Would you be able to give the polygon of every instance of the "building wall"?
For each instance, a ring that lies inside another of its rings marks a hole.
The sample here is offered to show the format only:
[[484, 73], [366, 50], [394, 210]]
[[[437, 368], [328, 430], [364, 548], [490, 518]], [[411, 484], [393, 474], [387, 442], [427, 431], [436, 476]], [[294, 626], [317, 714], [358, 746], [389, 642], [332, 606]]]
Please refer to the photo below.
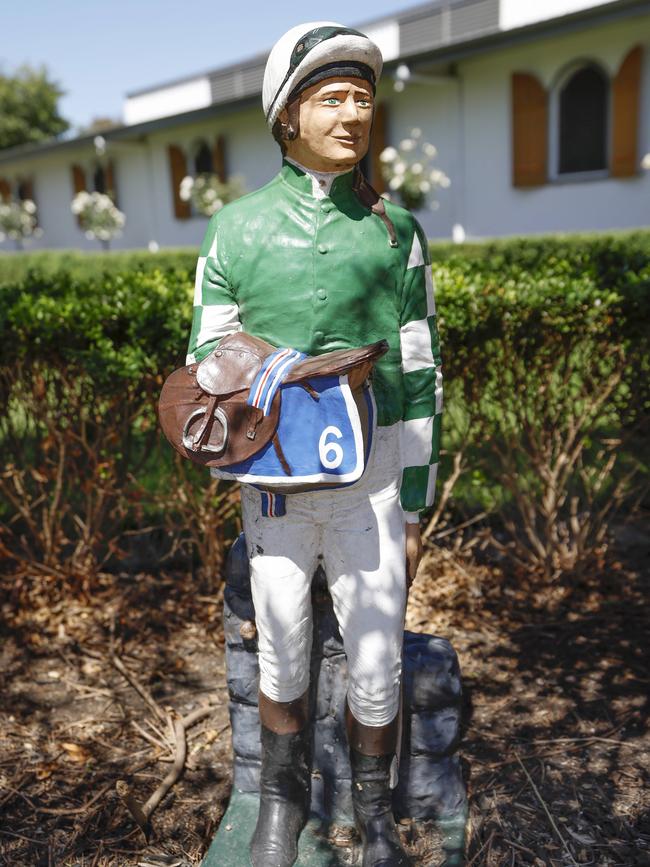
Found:
[[[225, 137], [227, 169], [230, 175], [241, 174], [247, 190], [253, 190], [270, 180], [280, 166], [280, 151], [267, 130], [261, 110], [249, 109], [225, 117], [155, 133], [142, 142], [107, 142], [106, 157], [112, 160], [119, 207], [126, 215], [126, 223], [122, 235], [111, 242], [111, 249], [143, 248], [154, 242], [160, 247], [199, 245], [207, 227], [207, 218], [198, 215], [181, 221], [175, 217], [167, 146], [174, 144], [191, 154], [194, 143], [202, 138], [212, 143], [219, 134]], [[95, 159], [92, 150], [69, 150], [0, 167], [0, 176], [16, 177], [22, 174], [33, 177], [35, 196], [39, 210], [39, 221], [44, 231], [43, 237], [28, 241], [27, 249], [71, 248], [86, 250], [101, 249], [98, 241], [86, 239], [70, 209], [73, 193], [71, 167], [75, 162], [89, 169]], [[6, 239], [0, 246], [0, 251], [13, 249], [14, 243]]]
[[436, 146], [438, 152], [432, 164], [446, 173], [452, 182], [450, 187], [437, 189], [432, 199], [432, 206], [418, 212], [417, 217], [429, 237], [450, 238], [453, 224], [462, 220], [462, 174], [458, 99], [459, 81], [451, 76], [437, 83], [409, 83], [403, 92], [397, 93], [386, 83], [378, 96], [388, 102], [388, 120], [387, 141], [396, 147], [400, 140], [409, 136], [413, 128], [420, 128], [423, 140]]
[[[417, 215], [429, 237], [450, 238], [455, 223], [463, 227], [468, 238], [560, 231], [595, 230], [650, 225], [650, 172], [640, 171], [636, 177], [551, 182], [539, 188], [519, 189], [512, 186], [511, 121], [511, 74], [515, 71], [533, 72], [549, 90], [569, 63], [581, 58], [597, 59], [613, 77], [630, 48], [640, 42], [645, 48], [643, 70], [639, 157], [650, 151], [650, 14], [580, 31], [542, 39], [467, 58], [457, 64], [457, 77], [407, 83], [403, 93], [395, 92], [391, 81], [385, 78], [377, 96], [388, 103], [387, 141], [395, 145], [417, 125], [424, 138], [439, 149], [435, 164], [451, 178], [451, 187], [435, 191], [439, 208], [422, 210]], [[112, 243], [114, 249], [145, 247], [152, 242], [162, 247], [200, 244], [208, 221], [199, 215], [183, 221], [175, 218], [167, 148], [171, 143], [190, 151], [199, 137], [211, 142], [224, 135], [228, 173], [242, 175], [249, 190], [258, 188], [272, 177], [280, 165], [280, 154], [265, 125], [261, 110], [255, 105], [203, 122], [156, 132], [135, 143], [108, 141], [106, 156], [113, 161], [119, 206], [128, 217], [123, 236]], [[62, 248], [99, 249], [99, 243], [85, 238], [69, 208], [73, 194], [70, 166], [76, 162], [90, 166], [95, 153], [70, 147], [21, 162], [0, 165], [0, 176], [32, 176], [44, 236], [29, 243], [29, 248]], [[0, 242], [0, 251], [13, 249], [13, 242]]]
[[537, 21], [557, 17], [601, 5], [612, 0], [500, 0], [499, 9], [499, 25], [501, 29], [508, 29], [525, 25]]
[[464, 118], [465, 134], [464, 150], [466, 170], [465, 197], [465, 227], [469, 237], [579, 230], [600, 230], [650, 225], [650, 172], [641, 171], [634, 177], [551, 182], [539, 188], [519, 189], [511, 185], [511, 161], [510, 74], [516, 70], [534, 74], [550, 89], [567, 64], [581, 58], [597, 59], [614, 76], [627, 52], [637, 43], [645, 46], [641, 90], [642, 103], [639, 130], [639, 159], [650, 150], [650, 14], [578, 32], [532, 42], [502, 50], [498, 54], [472, 58], [462, 62], [461, 71], [465, 84]]
[[167, 148], [171, 143], [180, 146], [189, 154], [196, 139], [205, 138], [209, 143], [219, 135], [224, 135], [228, 176], [241, 175], [247, 190], [252, 191], [267, 182], [278, 170], [281, 157], [279, 149], [267, 129], [261, 109], [254, 108], [208, 122], [172, 131], [161, 132], [151, 137], [150, 148], [153, 178], [155, 226], [153, 239], [161, 246], [199, 245], [207, 227], [207, 218], [198, 215], [185, 220], [177, 219], [174, 214]]
[[[28, 240], [26, 249], [69, 248], [88, 249], [99, 249], [99, 244], [86, 239], [70, 209], [71, 202], [74, 195], [71, 174], [71, 165], [76, 162], [80, 163], [89, 155], [84, 152], [70, 149], [63, 152], [56, 152], [21, 162], [0, 165], [0, 174], [8, 178], [24, 176], [32, 177], [34, 196], [38, 209], [39, 224], [43, 230], [42, 237]], [[13, 249], [14, 243], [7, 239], [0, 244], [0, 251]]]

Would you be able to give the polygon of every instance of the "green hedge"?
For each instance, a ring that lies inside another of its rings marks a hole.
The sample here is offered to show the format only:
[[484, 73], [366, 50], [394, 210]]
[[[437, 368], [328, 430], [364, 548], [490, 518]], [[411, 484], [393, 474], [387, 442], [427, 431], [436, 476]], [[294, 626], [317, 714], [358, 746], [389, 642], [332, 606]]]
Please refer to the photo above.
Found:
[[[506, 239], [483, 244], [431, 244], [446, 384], [441, 483], [451, 477], [455, 457], [459, 477], [445, 511], [447, 517], [482, 509], [494, 512], [515, 539], [523, 522], [533, 523], [512, 546], [539, 548], [537, 536], [547, 537], [563, 526], [571, 539], [586, 512], [616, 492], [616, 484], [634, 468], [643, 470], [650, 403], [648, 347], [650, 331], [650, 231], [594, 235]], [[0, 256], [0, 393], [9, 410], [0, 424], [0, 444], [14, 477], [9, 492], [5, 473], [2, 530], [9, 551], [20, 536], [41, 552], [44, 546], [30, 543], [29, 517], [18, 512], [13, 491], [22, 485], [25, 499], [40, 505], [65, 502], [69, 513], [59, 529], [58, 558], [74, 549], [79, 537], [80, 508], [92, 511], [85, 488], [100, 485], [107, 490], [106, 519], [117, 516], [115, 534], [123, 527], [132, 532], [162, 510], [164, 496], [181, 482], [170, 451], [157, 434], [154, 407], [163, 377], [182, 362], [189, 331], [196, 251], [182, 250], [153, 254], [142, 252], [100, 254], [40, 253]], [[594, 482], [594, 472], [611, 460], [613, 441], [617, 457], [603, 482]], [[100, 562], [100, 531], [89, 545], [88, 562]], [[568, 475], [564, 469], [566, 449], [573, 464]], [[67, 461], [63, 489], [58, 468]], [[221, 502], [213, 485], [211, 495]]]
[[71, 250], [0, 253], [0, 286], [9, 286], [23, 283], [31, 272], [47, 277], [59, 275], [67, 275], [76, 280], [85, 281], [99, 281], [106, 275], [124, 274], [136, 271], [148, 273], [158, 270], [168, 273], [176, 273], [180, 276], [192, 272], [195, 267], [198, 250], [190, 248], [167, 249], [162, 252], [153, 253], [143, 250], [88, 253]]

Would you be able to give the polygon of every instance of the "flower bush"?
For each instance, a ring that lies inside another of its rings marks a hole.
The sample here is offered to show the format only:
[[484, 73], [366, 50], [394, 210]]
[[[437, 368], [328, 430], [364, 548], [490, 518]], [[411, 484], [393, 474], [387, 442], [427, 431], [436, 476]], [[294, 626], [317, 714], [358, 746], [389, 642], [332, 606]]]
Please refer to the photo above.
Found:
[[243, 180], [236, 176], [226, 182], [220, 180], [216, 174], [210, 173], [201, 173], [197, 177], [185, 176], [180, 184], [179, 192], [180, 198], [184, 201], [189, 201], [197, 212], [209, 217], [219, 210], [226, 204], [240, 197], [245, 191]]
[[32, 237], [39, 237], [43, 231], [37, 226], [36, 207], [35, 203], [29, 199], [19, 201], [12, 201], [8, 203], [0, 203], [0, 242], [7, 237], [15, 241], [16, 245], [21, 248], [25, 239]]
[[386, 147], [380, 155], [383, 176], [387, 183], [390, 191], [397, 195], [404, 207], [414, 210], [422, 209], [429, 200], [432, 209], [438, 208], [438, 204], [433, 198], [433, 192], [436, 187], [449, 188], [450, 180], [442, 170], [434, 167], [433, 162], [438, 152], [433, 144], [421, 140], [421, 129], [413, 128], [409, 138], [402, 140], [397, 148], [393, 147]]
[[125, 216], [116, 206], [109, 196], [102, 193], [81, 191], [74, 198], [71, 205], [72, 212], [78, 216], [80, 225], [85, 232], [87, 238], [99, 240], [104, 248], [108, 249], [111, 240], [120, 235], [126, 220]]

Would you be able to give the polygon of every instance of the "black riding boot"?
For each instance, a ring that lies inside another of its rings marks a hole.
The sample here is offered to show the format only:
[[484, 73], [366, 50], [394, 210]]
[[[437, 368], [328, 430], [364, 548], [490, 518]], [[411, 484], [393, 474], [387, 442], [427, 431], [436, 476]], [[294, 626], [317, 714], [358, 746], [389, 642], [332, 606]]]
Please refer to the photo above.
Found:
[[352, 772], [352, 797], [356, 824], [363, 842], [363, 867], [410, 867], [411, 861], [404, 851], [400, 842], [392, 811], [392, 801], [390, 785], [390, 769], [393, 755], [367, 756], [354, 749], [350, 749]]
[[250, 845], [250, 852], [253, 867], [290, 867], [296, 862], [298, 851], [297, 845], [299, 836], [307, 821], [309, 814], [311, 790], [311, 779], [309, 758], [311, 733], [309, 725], [297, 733], [277, 734], [261, 725], [262, 762], [260, 788], [260, 808], [256, 827]]

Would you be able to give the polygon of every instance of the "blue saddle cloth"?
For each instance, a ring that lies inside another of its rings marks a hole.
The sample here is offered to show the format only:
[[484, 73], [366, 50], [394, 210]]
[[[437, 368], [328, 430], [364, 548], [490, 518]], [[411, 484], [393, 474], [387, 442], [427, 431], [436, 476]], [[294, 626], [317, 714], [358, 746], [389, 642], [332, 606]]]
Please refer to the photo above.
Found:
[[275, 394], [279, 388], [282, 392], [277, 437], [290, 474], [285, 469], [272, 440], [258, 452], [244, 461], [211, 471], [214, 476], [232, 479], [261, 488], [263, 514], [274, 518], [285, 514], [286, 507], [283, 489], [315, 490], [354, 484], [363, 474], [371, 448], [376, 414], [371, 388], [367, 386], [362, 389], [365, 412], [363, 422], [346, 374], [318, 377], [308, 380], [309, 389], [298, 383], [283, 384], [288, 372], [305, 355], [289, 349], [279, 349], [266, 360], [251, 387], [247, 402], [268, 414]]
[[[346, 375], [309, 379], [309, 384], [320, 398], [316, 399], [299, 384], [284, 385], [282, 389], [282, 401], [277, 435], [283, 452], [291, 471], [290, 476], [285, 472], [272, 441], [267, 443], [260, 451], [246, 460], [229, 466], [223, 471], [213, 469], [213, 473], [251, 484], [280, 486], [350, 484], [358, 480], [364, 471], [367, 456], [359, 412], [351, 391]], [[374, 403], [370, 389], [363, 391], [369, 418], [369, 431], [374, 429]], [[372, 437], [368, 437], [368, 448]]]

